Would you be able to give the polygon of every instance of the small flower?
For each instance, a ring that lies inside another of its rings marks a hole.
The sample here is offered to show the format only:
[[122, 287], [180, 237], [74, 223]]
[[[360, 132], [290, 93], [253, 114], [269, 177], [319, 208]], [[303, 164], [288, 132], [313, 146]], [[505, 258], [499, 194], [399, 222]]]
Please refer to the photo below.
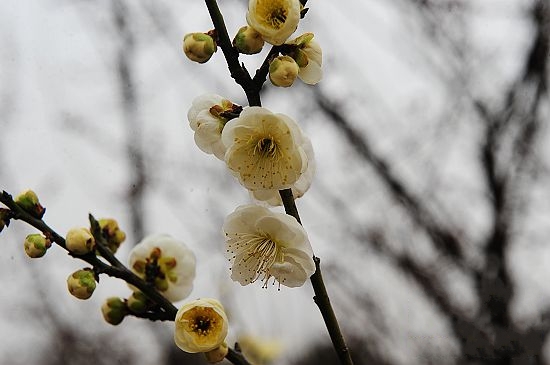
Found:
[[83, 269], [75, 272], [70, 275], [67, 279], [67, 284], [69, 292], [76, 298], [84, 300], [90, 298], [94, 291], [96, 287], [96, 282], [94, 274], [92, 270], [88, 269]]
[[191, 33], [184, 36], [183, 46], [183, 50], [187, 57], [191, 60], [200, 63], [204, 63], [208, 61], [216, 51], [217, 47], [216, 43], [210, 34], [204, 33]]
[[209, 154], [213, 154], [223, 161], [226, 150], [226, 146], [221, 142], [221, 134], [224, 127], [228, 120], [233, 116], [239, 113], [242, 108], [221, 96], [214, 94], [205, 94], [194, 99], [191, 107], [187, 115], [191, 128], [195, 133], [194, 138], [197, 145], [202, 151]]
[[39, 258], [45, 255], [46, 251], [51, 247], [51, 241], [47, 238], [40, 234], [30, 234], [25, 237], [24, 245], [25, 253], [31, 258]]
[[[308, 162], [307, 168], [297, 181], [289, 187], [292, 189], [294, 199], [300, 198], [309, 190], [315, 173], [316, 167], [313, 148], [310, 140], [306, 135], [302, 135], [302, 142], [301, 146], [305, 152]], [[282, 205], [282, 200], [279, 193], [279, 190], [254, 190], [250, 192], [253, 198], [260, 201], [263, 201], [272, 206], [278, 206]]]
[[242, 26], [239, 30], [233, 41], [233, 45], [240, 53], [247, 54], [254, 54], [259, 53], [262, 49], [265, 43], [260, 33], [251, 27], [247, 26]]
[[67, 234], [65, 240], [66, 247], [70, 252], [78, 255], [82, 255], [86, 254], [90, 252], [94, 249], [95, 245], [95, 241], [88, 228], [72, 228]]
[[223, 307], [220, 302], [215, 299], [207, 298], [203, 298], [187, 303], [178, 310], [175, 321], [175, 328], [174, 339], [177, 346], [184, 351], [189, 353], [208, 352], [216, 349], [223, 344], [228, 331], [228, 320]]
[[290, 287], [299, 287], [315, 272], [315, 266], [312, 258], [313, 254], [306, 232], [293, 216], [272, 212], [268, 209], [257, 205], [247, 205], [239, 207], [226, 218], [223, 227], [226, 239], [226, 253], [229, 259], [233, 264], [231, 278], [244, 286], [260, 279], [266, 288], [270, 278], [272, 277], [281, 284]]
[[128, 313], [128, 310], [125, 302], [121, 299], [117, 297], [110, 297], [105, 301], [101, 307], [102, 314], [106, 322], [112, 325], [116, 325], [120, 324]]
[[294, 46], [294, 50], [291, 51], [289, 55], [296, 61], [299, 67], [298, 77], [306, 84], [314, 85], [320, 81], [322, 77], [322, 50], [319, 44], [314, 39], [314, 33], [306, 33], [287, 43], [289, 45]]
[[244, 356], [251, 365], [268, 365], [277, 359], [281, 353], [282, 349], [282, 344], [278, 341], [261, 339], [250, 335], [244, 335], [239, 337], [238, 342]]
[[101, 231], [107, 242], [109, 250], [114, 253], [117, 251], [121, 244], [126, 238], [126, 234], [120, 228], [117, 221], [114, 219], [109, 218], [105, 218], [98, 221]]
[[298, 75], [299, 71], [299, 66], [293, 58], [289, 56], [278, 56], [272, 60], [269, 66], [269, 76], [270, 80], [275, 86], [284, 87], [290, 87]]
[[262, 35], [263, 39], [267, 42], [274, 45], [282, 45], [296, 29], [300, 19], [300, 13], [301, 9], [299, 0], [250, 0], [246, 18], [249, 25]]
[[171, 301], [178, 301], [187, 297], [193, 289], [193, 280], [195, 276], [195, 256], [191, 250], [182, 242], [178, 241], [167, 235], [158, 234], [148, 236], [135, 246], [130, 253], [129, 260], [129, 266], [134, 273], [146, 281], [155, 285], [156, 289], [160, 291], [162, 295]]
[[238, 178], [241, 184], [250, 190], [257, 190], [286, 189], [296, 182], [307, 167], [307, 157], [301, 145], [301, 134], [295, 122], [287, 116], [282, 114], [275, 114], [264, 108], [258, 107], [250, 107], [243, 110], [239, 117], [228, 122], [222, 132], [222, 140], [227, 148], [225, 159], [227, 165]]
[[45, 209], [40, 203], [38, 197], [34, 191], [30, 190], [26, 190], [19, 194], [15, 199], [15, 203], [28, 213], [32, 215], [36, 218], [41, 219], [45, 213]]

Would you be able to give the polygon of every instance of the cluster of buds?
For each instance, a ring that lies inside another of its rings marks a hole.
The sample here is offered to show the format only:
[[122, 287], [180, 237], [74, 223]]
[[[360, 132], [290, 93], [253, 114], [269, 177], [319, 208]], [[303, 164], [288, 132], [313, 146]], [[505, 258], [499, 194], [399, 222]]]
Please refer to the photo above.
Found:
[[[250, 0], [246, 17], [247, 25], [240, 27], [232, 42], [234, 49], [243, 54], [250, 55], [260, 53], [266, 42], [276, 47], [277, 52], [269, 62], [269, 78], [273, 85], [281, 87], [290, 87], [298, 77], [306, 84], [314, 85], [322, 79], [322, 51], [318, 43], [314, 39], [313, 33], [306, 33], [293, 40], [287, 40], [295, 31], [302, 16], [306, 12], [299, 0], [288, 0], [272, 1]], [[200, 63], [206, 63], [217, 50], [217, 34], [214, 29], [205, 33], [190, 33], [184, 36], [183, 47], [184, 52], [190, 60]]]

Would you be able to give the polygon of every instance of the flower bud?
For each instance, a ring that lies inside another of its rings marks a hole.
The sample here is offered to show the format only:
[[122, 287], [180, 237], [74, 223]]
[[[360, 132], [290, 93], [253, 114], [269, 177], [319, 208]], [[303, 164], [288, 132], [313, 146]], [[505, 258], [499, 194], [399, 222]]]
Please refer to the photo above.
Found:
[[298, 74], [299, 70], [299, 66], [293, 58], [289, 56], [278, 56], [270, 63], [269, 68], [269, 77], [271, 81], [275, 86], [284, 87], [288, 87], [292, 85]]
[[88, 269], [83, 269], [75, 272], [70, 275], [67, 279], [67, 284], [69, 292], [76, 298], [84, 300], [90, 298], [94, 291], [96, 287], [96, 282], [94, 274], [92, 270]]
[[217, 46], [213, 38], [209, 34], [201, 33], [190, 33], [184, 36], [183, 46], [183, 50], [187, 57], [191, 60], [200, 63], [204, 63], [208, 61], [217, 50]]
[[147, 309], [148, 303], [148, 299], [145, 294], [139, 291], [134, 291], [127, 301], [127, 306], [129, 310], [135, 313], [142, 313], [146, 311]]
[[31, 234], [26, 237], [24, 244], [24, 248], [27, 255], [31, 258], [38, 258], [44, 256], [48, 248], [51, 247], [51, 241], [42, 235], [40, 234]]
[[123, 300], [117, 297], [109, 297], [104, 303], [101, 308], [102, 313], [104, 318], [106, 322], [113, 325], [117, 325], [121, 323], [128, 312], [126, 304]]
[[24, 210], [32, 215], [37, 218], [41, 219], [45, 212], [45, 208], [41, 205], [37, 196], [35, 192], [31, 190], [26, 190], [18, 195], [15, 200], [15, 203], [19, 206]]
[[88, 253], [92, 251], [95, 245], [95, 241], [90, 231], [86, 228], [73, 228], [67, 233], [66, 238], [66, 246], [68, 250], [72, 253], [79, 255], [83, 255]]
[[126, 238], [126, 234], [120, 228], [117, 221], [113, 219], [109, 218], [105, 218], [98, 221], [101, 231], [107, 242], [109, 250], [114, 253], [117, 251], [121, 244]]
[[215, 349], [212, 350], [204, 353], [206, 360], [210, 363], [216, 363], [220, 362], [224, 359], [228, 352], [228, 345], [224, 341], [220, 346]]
[[254, 54], [259, 53], [262, 49], [265, 43], [260, 33], [259, 33], [251, 27], [247, 26], [242, 26], [239, 30], [233, 41], [233, 46], [236, 47], [239, 52], [245, 54]]

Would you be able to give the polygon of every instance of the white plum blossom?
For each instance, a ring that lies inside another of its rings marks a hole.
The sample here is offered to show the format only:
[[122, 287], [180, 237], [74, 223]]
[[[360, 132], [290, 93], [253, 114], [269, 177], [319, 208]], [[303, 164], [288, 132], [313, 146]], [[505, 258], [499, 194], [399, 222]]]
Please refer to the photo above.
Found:
[[194, 137], [195, 142], [202, 151], [209, 154], [213, 154], [223, 161], [226, 149], [221, 140], [221, 133], [225, 125], [229, 119], [222, 114], [234, 111], [237, 106], [230, 101], [216, 94], [204, 94], [194, 99], [191, 107], [187, 115], [191, 129], [195, 132]]
[[302, 146], [302, 134], [297, 125], [292, 119], [283, 114], [275, 114], [262, 107], [248, 107], [243, 110], [238, 118], [233, 119], [226, 124], [222, 132], [222, 140], [226, 148], [225, 161], [228, 167], [239, 180], [242, 185], [250, 190], [279, 190], [288, 188], [297, 181], [308, 166], [307, 156]]
[[165, 297], [171, 301], [178, 301], [187, 297], [193, 289], [193, 281], [195, 277], [195, 269], [196, 263], [195, 256], [191, 250], [181, 241], [176, 240], [168, 235], [161, 234], [151, 235], [146, 237], [131, 250], [129, 257], [129, 266], [132, 271], [147, 282], [154, 284], [156, 289]]
[[298, 47], [292, 53], [292, 55], [299, 67], [298, 76], [304, 83], [312, 85], [316, 84], [322, 79], [322, 50], [319, 44], [314, 39], [314, 33], [306, 33], [286, 43]]
[[282, 45], [296, 29], [298, 25], [300, 18], [301, 5], [299, 0], [250, 0], [246, 18], [249, 25], [262, 35], [263, 39], [267, 42], [273, 45]]
[[295, 218], [287, 214], [272, 212], [267, 208], [256, 205], [245, 205], [239, 207], [226, 218], [223, 226], [226, 242], [226, 254], [232, 263], [231, 272], [231, 278], [244, 286], [260, 279], [266, 288], [270, 278], [274, 278], [281, 285], [292, 287], [302, 286], [305, 282], [315, 271], [312, 249], [305, 231]]
[[228, 320], [222, 305], [218, 300], [210, 298], [202, 298], [183, 305], [178, 311], [175, 320], [175, 328], [174, 339], [177, 346], [184, 351], [189, 353], [208, 352], [216, 349], [223, 345], [228, 331]]
[[[316, 170], [316, 166], [313, 148], [310, 139], [306, 136], [302, 134], [302, 142], [301, 146], [305, 152], [308, 162], [307, 168], [297, 181], [293, 184], [290, 187], [292, 191], [294, 199], [302, 197], [310, 188]], [[254, 190], [249, 192], [254, 199], [265, 202], [272, 206], [278, 206], [282, 205], [282, 200], [279, 193], [279, 190]]]

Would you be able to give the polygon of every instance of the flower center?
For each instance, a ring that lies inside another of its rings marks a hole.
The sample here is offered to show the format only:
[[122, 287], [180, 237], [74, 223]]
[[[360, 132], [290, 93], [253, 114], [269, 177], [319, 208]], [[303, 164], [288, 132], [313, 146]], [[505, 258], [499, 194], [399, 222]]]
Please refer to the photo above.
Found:
[[284, 6], [286, 2], [282, 1], [264, 0], [266, 1], [259, 1], [258, 6], [261, 17], [267, 25], [275, 29], [279, 29], [283, 26], [286, 21], [288, 14], [288, 9]]
[[239, 274], [246, 277], [245, 281], [252, 283], [260, 279], [264, 284], [265, 288], [271, 276], [270, 270], [274, 263], [284, 261], [284, 255], [278, 244], [267, 235], [259, 235], [247, 233], [236, 233], [234, 238], [231, 238], [229, 245], [229, 251], [234, 254], [233, 258], [235, 261], [235, 269]]
[[254, 148], [254, 154], [258, 153], [260, 156], [274, 158], [277, 154], [277, 144], [270, 137], [266, 138], [265, 137], [258, 140], [255, 147]]
[[196, 334], [201, 337], [206, 337], [216, 333], [219, 329], [218, 324], [223, 322], [222, 319], [218, 313], [216, 313], [214, 309], [207, 307], [195, 307], [184, 313], [182, 318], [187, 324], [189, 331]]

